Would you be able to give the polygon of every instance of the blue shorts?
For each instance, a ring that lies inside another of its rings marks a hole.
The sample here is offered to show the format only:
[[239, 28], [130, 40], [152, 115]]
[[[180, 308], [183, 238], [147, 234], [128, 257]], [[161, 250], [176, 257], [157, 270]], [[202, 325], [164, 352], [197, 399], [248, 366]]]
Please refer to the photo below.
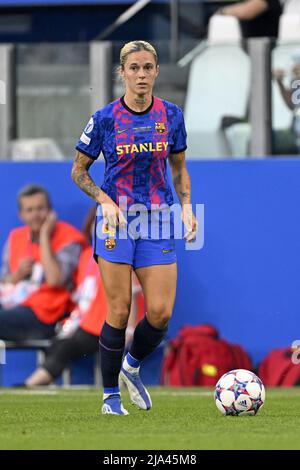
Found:
[[[155, 265], [172, 264], [177, 262], [175, 249], [174, 230], [174, 224], [172, 216], [168, 225], [170, 228], [166, 230], [168, 233], [163, 232], [163, 227], [166, 227], [165, 222], [157, 219], [154, 223], [151, 218], [150, 211], [144, 215], [144, 223], [142, 227], [134, 223], [135, 217], [127, 215], [127, 224], [126, 228], [117, 228], [115, 234], [107, 233], [103, 227], [103, 219], [101, 214], [96, 216], [93, 244], [94, 248], [94, 257], [99, 256], [108, 261], [118, 263], [123, 263], [131, 265], [136, 269], [143, 267]], [[151, 231], [151, 226], [156, 228], [154, 229], [155, 235]], [[134, 226], [134, 231], [132, 228], [132, 223]]]

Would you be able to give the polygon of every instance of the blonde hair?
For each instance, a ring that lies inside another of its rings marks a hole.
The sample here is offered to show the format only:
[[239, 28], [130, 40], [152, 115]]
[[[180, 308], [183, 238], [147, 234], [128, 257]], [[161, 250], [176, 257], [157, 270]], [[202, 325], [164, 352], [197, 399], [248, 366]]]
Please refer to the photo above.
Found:
[[158, 58], [157, 53], [154, 47], [149, 43], [145, 41], [139, 40], [135, 40], [137, 41], [132, 41], [125, 44], [122, 48], [120, 52], [120, 63], [119, 70], [124, 68], [125, 63], [129, 54], [136, 52], [143, 51], [147, 51], [153, 54], [155, 60], [156, 66], [158, 62]]

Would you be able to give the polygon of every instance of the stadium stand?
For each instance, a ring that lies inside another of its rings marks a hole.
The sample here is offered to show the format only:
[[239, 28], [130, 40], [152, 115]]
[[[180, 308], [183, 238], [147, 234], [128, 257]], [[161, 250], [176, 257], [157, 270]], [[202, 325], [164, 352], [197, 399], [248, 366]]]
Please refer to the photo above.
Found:
[[[283, 99], [277, 84], [273, 80], [272, 85], [272, 127], [274, 131], [287, 131], [291, 126], [293, 116], [293, 112], [288, 108]], [[299, 54], [299, 45], [290, 43], [284, 43], [282, 39], [279, 44], [272, 52], [272, 70], [281, 69], [287, 72], [287, 85], [291, 78], [291, 70], [293, 63], [293, 55], [298, 52]]]
[[239, 22], [235, 17], [229, 16], [224, 16], [216, 14], [212, 16], [209, 22], [208, 29], [208, 41], [209, 45], [229, 43], [231, 44], [237, 41], [240, 41], [242, 37]]
[[292, 14], [296, 13], [299, 14], [300, 12], [300, 1], [298, 0], [286, 0], [284, 3], [283, 9], [283, 13], [286, 14]]
[[[236, 154], [243, 155], [242, 144], [233, 150], [229, 148], [226, 140], [220, 128], [222, 117], [229, 114], [242, 117], [246, 114], [250, 77], [250, 65], [249, 58], [242, 49], [240, 43], [241, 36], [238, 22], [235, 18], [216, 15], [210, 19], [207, 47], [202, 53], [193, 60], [190, 70], [185, 107], [185, 114], [187, 129], [189, 136], [189, 143], [187, 154], [188, 158], [199, 158], [199, 154], [205, 158], [224, 158]], [[201, 77], [201, 86], [199, 86], [199, 77]], [[233, 140], [237, 143], [237, 135]], [[198, 107], [194, 103], [199, 103]]]
[[16, 161], [45, 160], [49, 158], [49, 155], [51, 155], [51, 160], [63, 160], [64, 156], [62, 151], [59, 147], [57, 143], [53, 139], [46, 138], [42, 139], [20, 139], [14, 140], [10, 142], [10, 156], [12, 160]]
[[281, 15], [279, 23], [279, 30], [278, 39], [279, 43], [287, 41], [300, 41], [300, 9], [298, 13], [288, 13]]

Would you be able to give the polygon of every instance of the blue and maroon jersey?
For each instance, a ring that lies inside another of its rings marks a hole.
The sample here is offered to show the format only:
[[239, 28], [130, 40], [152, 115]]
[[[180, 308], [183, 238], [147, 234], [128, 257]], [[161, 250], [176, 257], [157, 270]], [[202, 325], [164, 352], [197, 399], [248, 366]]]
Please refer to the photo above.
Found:
[[180, 153], [186, 149], [186, 133], [183, 115], [181, 110], [177, 105], [153, 96], [151, 106], [143, 112], [136, 112], [128, 108], [123, 98], [118, 99], [95, 113], [87, 125], [75, 149], [96, 160], [102, 151], [106, 163], [104, 179], [101, 189], [106, 193], [118, 204], [120, 196], [127, 197], [127, 204], [129, 208], [134, 203], [144, 204], [149, 210], [152, 204], [173, 204], [173, 195], [167, 176], [167, 158], [170, 153]]

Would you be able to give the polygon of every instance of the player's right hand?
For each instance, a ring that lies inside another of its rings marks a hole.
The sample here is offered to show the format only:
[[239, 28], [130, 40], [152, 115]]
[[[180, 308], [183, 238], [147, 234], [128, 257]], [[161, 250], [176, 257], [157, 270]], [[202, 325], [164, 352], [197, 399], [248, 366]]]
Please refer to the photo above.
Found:
[[103, 218], [103, 225], [105, 230], [113, 234], [115, 232], [118, 225], [122, 228], [126, 227], [127, 221], [124, 215], [121, 210], [113, 200], [107, 195], [105, 195], [101, 203]]
[[184, 240], [189, 243], [190, 243], [194, 241], [196, 237], [198, 229], [198, 222], [195, 216], [192, 211], [192, 207], [191, 204], [183, 204], [182, 209], [182, 218], [186, 232], [185, 231]]

